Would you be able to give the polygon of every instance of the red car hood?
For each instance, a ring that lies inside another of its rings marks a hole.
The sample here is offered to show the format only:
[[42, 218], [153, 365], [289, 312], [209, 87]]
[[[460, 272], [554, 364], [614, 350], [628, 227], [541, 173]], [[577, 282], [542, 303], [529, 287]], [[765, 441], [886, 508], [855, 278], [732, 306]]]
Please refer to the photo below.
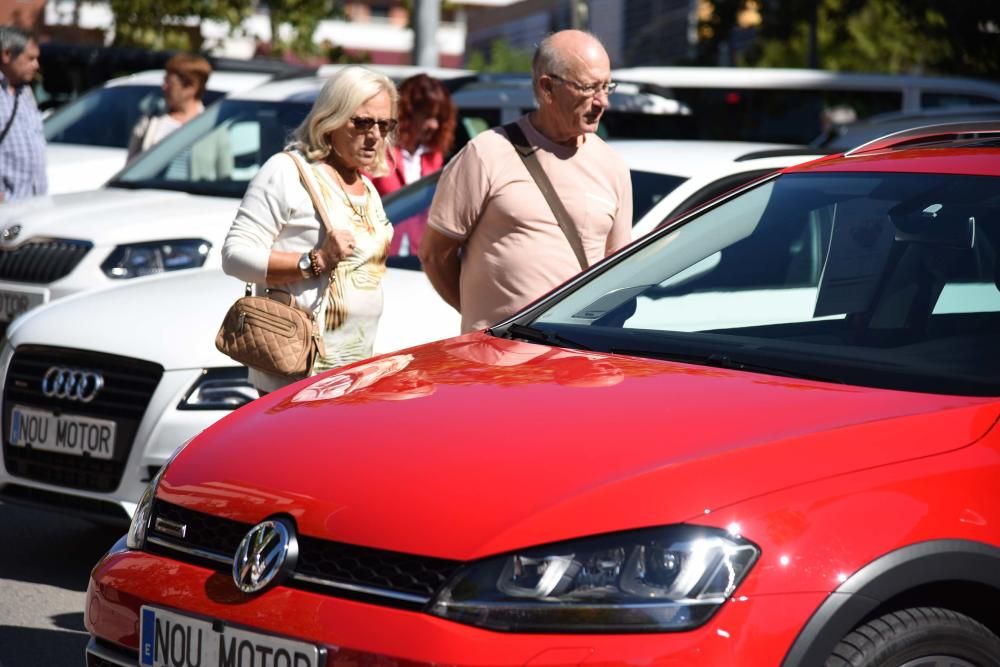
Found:
[[373, 547], [463, 560], [569, 537], [687, 520], [757, 494], [845, 472], [938, 453], [968, 445], [990, 429], [998, 413], [993, 399], [929, 395], [827, 384], [637, 358], [571, 351], [471, 334], [363, 362], [301, 383], [258, 400], [208, 429], [178, 456], [161, 483], [159, 498], [251, 524], [278, 512], [294, 516], [302, 534]]

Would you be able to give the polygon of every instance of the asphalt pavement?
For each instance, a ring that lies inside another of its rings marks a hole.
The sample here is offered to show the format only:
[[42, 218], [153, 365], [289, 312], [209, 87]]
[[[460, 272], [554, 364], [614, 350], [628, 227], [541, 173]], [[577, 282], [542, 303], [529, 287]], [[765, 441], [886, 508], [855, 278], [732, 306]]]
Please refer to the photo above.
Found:
[[85, 664], [84, 651], [88, 638], [84, 626], [84, 600], [90, 569], [123, 532], [121, 528], [98, 525], [70, 517], [8, 504], [0, 503], [0, 667], [79, 667]]

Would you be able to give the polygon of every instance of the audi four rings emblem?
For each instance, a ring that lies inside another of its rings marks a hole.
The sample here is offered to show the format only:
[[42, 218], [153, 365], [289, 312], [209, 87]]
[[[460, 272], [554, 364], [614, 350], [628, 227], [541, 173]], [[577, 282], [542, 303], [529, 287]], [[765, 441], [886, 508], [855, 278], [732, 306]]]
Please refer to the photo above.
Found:
[[50, 367], [43, 377], [41, 384], [42, 393], [47, 397], [90, 403], [104, 386], [104, 378], [99, 372], [65, 367]]
[[272, 519], [261, 522], [253, 527], [241, 541], [235, 555], [232, 572], [233, 578], [238, 588], [245, 593], [259, 592], [275, 581], [277, 576], [284, 571], [294, 568], [298, 553], [297, 544], [294, 533], [283, 521]]

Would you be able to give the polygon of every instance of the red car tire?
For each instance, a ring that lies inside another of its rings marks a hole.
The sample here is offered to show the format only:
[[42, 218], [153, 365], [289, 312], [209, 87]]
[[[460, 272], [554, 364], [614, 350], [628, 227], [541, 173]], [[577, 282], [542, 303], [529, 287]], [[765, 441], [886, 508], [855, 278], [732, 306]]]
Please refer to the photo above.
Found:
[[825, 667], [951, 667], [958, 665], [972, 667], [1000, 667], [1000, 638], [979, 622], [967, 616], [947, 609], [923, 607], [906, 609], [884, 615], [857, 628], [839, 642], [833, 653], [825, 663]]

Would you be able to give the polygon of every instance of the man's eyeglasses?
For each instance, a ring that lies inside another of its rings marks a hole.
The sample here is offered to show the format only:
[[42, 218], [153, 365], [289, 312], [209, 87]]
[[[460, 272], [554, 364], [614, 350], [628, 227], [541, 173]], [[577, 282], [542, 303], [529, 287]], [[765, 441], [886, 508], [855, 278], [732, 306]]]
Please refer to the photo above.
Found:
[[354, 128], [361, 132], [370, 132], [376, 124], [381, 135], [386, 136], [395, 131], [398, 126], [398, 119], [383, 119], [379, 120], [369, 117], [352, 117], [350, 120]]
[[611, 81], [589, 84], [582, 84], [554, 74], [548, 74], [549, 77], [572, 87], [579, 92], [587, 96], [594, 96], [599, 93], [610, 94], [619, 86], [617, 82]]

